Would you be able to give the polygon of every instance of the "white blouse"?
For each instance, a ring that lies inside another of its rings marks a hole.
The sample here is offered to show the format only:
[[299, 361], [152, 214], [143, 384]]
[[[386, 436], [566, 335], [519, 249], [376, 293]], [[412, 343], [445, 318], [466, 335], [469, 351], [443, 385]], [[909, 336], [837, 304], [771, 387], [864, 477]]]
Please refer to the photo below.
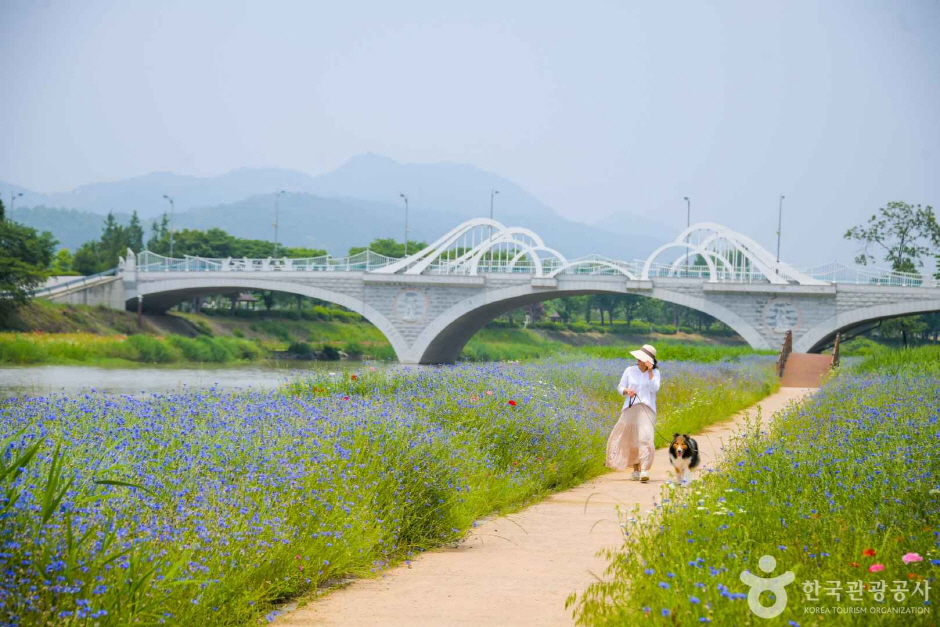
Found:
[[[641, 372], [638, 366], [634, 365], [625, 369], [617, 388], [619, 394], [623, 395], [626, 388], [632, 389], [637, 394], [634, 404], [639, 403], [646, 404], [656, 413], [656, 394], [660, 388], [661, 378], [659, 368], [654, 370], [652, 380], [647, 372]], [[625, 396], [623, 408], [630, 406], [630, 396]]]

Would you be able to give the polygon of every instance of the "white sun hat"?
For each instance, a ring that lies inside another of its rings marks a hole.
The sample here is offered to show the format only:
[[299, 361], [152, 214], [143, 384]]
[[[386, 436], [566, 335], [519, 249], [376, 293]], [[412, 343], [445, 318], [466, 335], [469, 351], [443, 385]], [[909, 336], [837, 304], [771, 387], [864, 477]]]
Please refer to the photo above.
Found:
[[646, 344], [642, 346], [639, 350], [633, 350], [630, 354], [639, 360], [643, 361], [652, 366], [655, 365], [657, 360], [656, 355], [656, 349], [651, 345]]

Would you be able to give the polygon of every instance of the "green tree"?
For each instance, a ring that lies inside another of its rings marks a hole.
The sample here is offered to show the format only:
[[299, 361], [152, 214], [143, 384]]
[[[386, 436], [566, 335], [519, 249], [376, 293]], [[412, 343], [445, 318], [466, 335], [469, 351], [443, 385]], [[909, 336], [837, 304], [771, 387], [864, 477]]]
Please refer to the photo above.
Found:
[[585, 306], [585, 302], [590, 297], [584, 296], [577, 296], [560, 299], [560, 308], [556, 307], [558, 309], [563, 321], [566, 323], [570, 322], [576, 315], [578, 311], [583, 311]]
[[56, 253], [51, 268], [51, 274], [58, 276], [62, 276], [76, 274], [73, 268], [73, 256], [70, 250], [63, 248]]
[[[354, 255], [367, 250], [386, 256], [399, 258], [404, 257], [404, 243], [396, 241], [392, 238], [380, 238], [372, 241], [368, 247], [352, 247], [349, 251], [349, 255]], [[427, 243], [409, 240], [408, 245], [408, 250], [409, 254], [413, 254], [427, 247]]]
[[[219, 228], [211, 228], [205, 231], [190, 229], [174, 231], [174, 242], [173, 251], [175, 258], [187, 255], [209, 258], [266, 258], [274, 255], [274, 243], [269, 241], [238, 238]], [[151, 236], [147, 243], [147, 249], [160, 255], [169, 255], [169, 237], [168, 218], [164, 215], [160, 222], [154, 222], [151, 231]], [[296, 258], [316, 257], [326, 255], [324, 250], [299, 247], [288, 247], [280, 246], [278, 253], [279, 257]]]
[[627, 294], [620, 297], [620, 305], [624, 313], [627, 324], [630, 324], [638, 311], [644, 297], [633, 294]]
[[[34, 229], [3, 219], [0, 223], [0, 309], [10, 310], [26, 302], [30, 296], [31, 292], [42, 284], [48, 275], [48, 268], [51, 264], [56, 241], [50, 232], [39, 233]], [[5, 211], [2, 201], [0, 201], [0, 214]]]
[[151, 236], [147, 243], [147, 249], [156, 253], [165, 255], [169, 253], [169, 216], [165, 212], [161, 217], [160, 221], [153, 221], [151, 228]]
[[143, 249], [144, 231], [136, 211], [133, 211], [130, 222], [125, 231], [127, 243], [127, 247], [135, 252], [139, 252]]
[[886, 207], [879, 209], [880, 214], [872, 215], [866, 225], [852, 227], [845, 232], [844, 239], [859, 241], [865, 246], [854, 261], [864, 266], [876, 259], [870, 252], [872, 246], [877, 247], [884, 255], [884, 260], [890, 263], [894, 271], [914, 272], [923, 265], [922, 257], [931, 253], [940, 247], [940, 226], [931, 206], [923, 208], [919, 204], [915, 207], [903, 202], [889, 202]]
[[73, 261], [73, 266], [76, 271], [86, 275], [102, 272], [113, 268], [118, 264], [119, 258], [125, 256], [128, 249], [140, 251], [142, 247], [143, 230], [135, 211], [128, 226], [121, 225], [111, 212], [106, 217], [101, 236], [99, 240], [84, 243], [75, 253]]

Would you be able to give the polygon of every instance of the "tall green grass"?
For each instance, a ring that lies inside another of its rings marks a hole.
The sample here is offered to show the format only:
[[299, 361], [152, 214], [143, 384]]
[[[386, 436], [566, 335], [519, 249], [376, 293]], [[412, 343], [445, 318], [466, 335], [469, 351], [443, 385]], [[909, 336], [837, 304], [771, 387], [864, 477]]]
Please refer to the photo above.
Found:
[[[747, 346], [726, 346], [697, 344], [674, 342], [656, 342], [657, 356], [660, 361], [690, 361], [706, 363], [739, 358], [751, 355], [776, 355], [777, 351], [753, 349]], [[632, 359], [629, 352], [637, 348], [632, 346], [584, 346], [577, 349], [581, 353], [593, 357], [613, 359], [615, 358]]]
[[75, 363], [91, 363], [112, 360], [122, 360], [128, 362], [166, 364], [185, 362], [214, 363], [230, 363], [255, 360], [263, 355], [255, 343], [237, 338], [198, 336], [194, 338], [170, 335], [163, 338], [146, 335], [116, 336], [100, 336], [92, 334], [20, 334], [0, 333], [0, 363], [23, 365], [46, 363], [68, 364]]
[[890, 349], [882, 348], [871, 353], [860, 362], [850, 369], [857, 373], [878, 373], [894, 375], [911, 374], [940, 375], [940, 346], [924, 346], [915, 348]]

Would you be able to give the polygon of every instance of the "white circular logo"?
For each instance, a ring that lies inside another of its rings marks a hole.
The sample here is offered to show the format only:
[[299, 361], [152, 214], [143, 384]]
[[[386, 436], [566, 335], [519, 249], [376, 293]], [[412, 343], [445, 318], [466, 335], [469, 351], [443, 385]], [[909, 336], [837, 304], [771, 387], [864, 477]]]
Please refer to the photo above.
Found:
[[418, 290], [405, 290], [399, 294], [396, 300], [396, 311], [399, 318], [403, 321], [409, 323], [414, 323], [419, 322], [425, 318], [428, 308], [427, 296]]
[[790, 301], [778, 299], [773, 299], [766, 304], [763, 313], [763, 324], [774, 333], [785, 333], [790, 330], [795, 330], [799, 325], [799, 312], [796, 306]]

